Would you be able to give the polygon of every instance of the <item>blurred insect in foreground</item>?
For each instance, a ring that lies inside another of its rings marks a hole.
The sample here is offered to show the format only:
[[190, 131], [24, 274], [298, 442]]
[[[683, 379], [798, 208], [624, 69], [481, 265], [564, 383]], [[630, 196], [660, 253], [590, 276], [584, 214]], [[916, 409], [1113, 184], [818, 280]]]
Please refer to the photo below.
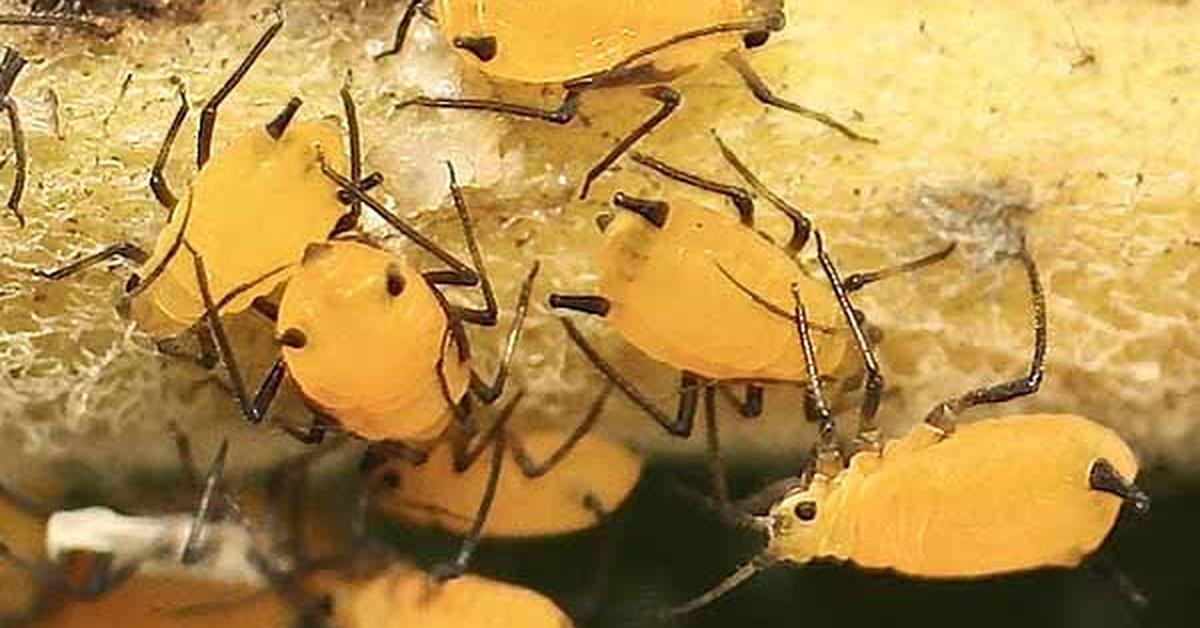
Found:
[[[254, 544], [245, 526], [207, 521], [220, 504], [218, 492], [227, 451], [223, 445], [202, 479], [189, 456], [185, 462], [197, 488], [203, 489], [195, 513], [129, 516], [99, 506], [53, 511], [0, 487], [0, 496], [32, 519], [45, 519], [44, 539], [47, 561], [20, 556], [0, 541], [0, 559], [30, 576], [40, 590], [31, 609], [22, 610], [20, 619], [42, 628], [105, 625], [172, 626], [206, 625], [164, 615], [164, 606], [223, 602], [252, 594], [264, 586], [257, 567], [250, 558]], [[288, 612], [282, 603], [260, 600], [256, 604], [233, 608], [222, 620], [230, 627], [276, 625]]]
[[[668, 612], [676, 616], [708, 604], [767, 567], [782, 562], [801, 564], [820, 559], [851, 562], [863, 568], [886, 569], [923, 578], [974, 578], [1045, 567], [1073, 567], [1098, 548], [1114, 524], [1123, 504], [1143, 513], [1151, 501], [1133, 482], [1139, 468], [1131, 449], [1112, 430], [1077, 415], [1017, 415], [989, 418], [955, 427], [956, 417], [973, 406], [1003, 402], [1036, 392], [1042, 381], [1046, 348], [1046, 304], [1034, 260], [1025, 248], [1018, 254], [1030, 286], [1034, 312], [1034, 351], [1027, 376], [977, 389], [939, 404], [905, 436], [881, 447], [857, 451], [844, 469], [817, 367], [810, 367], [806, 412], [821, 428], [807, 483], [787, 493], [771, 507], [768, 515], [752, 522], [769, 537], [764, 552], [708, 592]], [[842, 283], [818, 236], [819, 258], [842, 308], [851, 308]], [[812, 355], [812, 331], [798, 293], [795, 299], [795, 322], [806, 355]]]
[[[669, 202], [636, 198], [618, 192], [613, 201], [617, 215], [602, 214], [597, 221], [605, 239], [598, 261], [601, 271], [598, 295], [550, 295], [550, 306], [600, 316], [626, 340], [650, 357], [681, 371], [677, 408], [673, 418], [603, 358], [568, 318], [560, 318], [568, 334], [593, 365], [668, 433], [685, 439], [690, 435], [702, 390], [715, 492], [725, 498], [717, 454], [716, 394], [731, 385], [745, 385], [745, 396], [733, 402], [744, 417], [756, 417], [762, 410], [765, 382], [805, 383], [808, 363], [796, 341], [790, 309], [774, 304], [790, 302], [789, 287], [795, 285], [816, 322], [819, 346], [816, 355], [822, 370], [845, 382], [858, 375], [850, 341], [869, 342], [865, 319], [857, 312], [841, 321], [838, 305], [822, 282], [808, 275], [795, 260], [808, 244], [811, 224], [808, 218], [766, 187], [714, 133], [718, 147], [732, 167], [791, 221], [793, 233], [785, 246], [779, 246], [754, 228], [755, 206], [748, 190], [711, 181], [636, 152], [634, 160], [669, 178], [726, 197], [738, 212], [738, 217], [679, 198]], [[863, 361], [866, 398], [861, 433], [875, 435], [874, 414], [884, 383], [876, 363], [869, 357]], [[954, 245], [893, 268], [853, 275], [851, 291], [878, 280], [918, 269], [946, 258]]]
[[[625, 0], [602, 2], [591, 0], [560, 0], [552, 6], [524, 0], [437, 0], [436, 20], [445, 39], [485, 73], [500, 80], [537, 85], [561, 85], [566, 92], [561, 104], [551, 110], [494, 100], [417, 97], [398, 105], [402, 108], [410, 106], [480, 110], [566, 125], [575, 118], [583, 93], [606, 88], [640, 86], [645, 96], [659, 103], [659, 109], [624, 137], [586, 175], [580, 197], [586, 198], [592, 183], [636, 143], [661, 124], [679, 107], [682, 95], [668, 84], [718, 55], [731, 65], [760, 102], [813, 119], [856, 141], [876, 143], [829, 116], [778, 97], [742, 57], [737, 47], [754, 48], [764, 45], [772, 33], [784, 28], [785, 18], [781, 0], [694, 0], [684, 3]], [[409, 0], [392, 48], [379, 56], [399, 53], [412, 20], [430, 4], [430, 0]]]
[[[151, 171], [150, 186], [157, 200], [169, 213], [169, 223], [162, 229], [152, 254], [131, 242], [120, 242], [55, 270], [36, 273], [56, 281], [113, 258], [124, 258], [143, 267], [126, 283], [126, 294], [119, 307], [143, 331], [161, 340], [192, 328], [198, 336], [205, 365], [215, 364], [216, 352], [210, 332], [200, 322], [206, 312], [191, 261], [183, 243], [203, 254], [208, 264], [210, 289], [222, 314], [234, 314], [256, 305], [258, 298], [272, 293], [294, 270], [308, 244], [326, 239], [333, 231], [353, 227], [359, 206], [339, 195], [337, 187], [316, 173], [318, 152], [343, 166], [341, 132], [337, 125], [325, 120], [292, 122], [302, 100], [294, 97], [266, 126], [244, 134], [213, 157], [212, 144], [218, 107], [242, 80], [283, 26], [282, 18], [268, 28], [236, 70], [205, 105], [199, 124], [197, 151], [198, 172], [182, 203], [169, 188], [163, 173], [174, 142], [190, 107], [181, 90], [181, 102]], [[358, 181], [358, 141], [352, 136], [350, 148], [354, 176]], [[342, 92], [349, 119], [353, 113], [345, 87]], [[364, 188], [379, 183], [377, 175], [361, 182]]]

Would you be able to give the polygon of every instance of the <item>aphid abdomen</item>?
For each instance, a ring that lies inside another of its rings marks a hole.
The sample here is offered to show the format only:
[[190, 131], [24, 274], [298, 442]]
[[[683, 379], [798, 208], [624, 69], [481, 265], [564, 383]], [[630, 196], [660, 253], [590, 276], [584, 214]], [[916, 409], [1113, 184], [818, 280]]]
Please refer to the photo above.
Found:
[[[563, 534], [591, 527], [599, 523], [598, 514], [587, 506], [592, 505], [610, 514], [626, 499], [637, 483], [641, 470], [641, 459], [626, 448], [591, 433], [580, 441], [566, 458], [543, 476], [529, 477], [522, 473], [511, 449], [507, 452], [495, 499], [483, 530], [484, 537], [527, 537]], [[395, 475], [396, 483], [373, 482], [372, 501], [376, 508], [410, 524], [433, 525], [458, 534], [465, 534], [471, 525], [486, 486], [489, 470], [486, 464], [477, 464], [461, 472], [454, 469], [450, 443], [443, 443], [434, 449], [425, 464], [415, 467], [400, 460], [390, 461], [373, 473], [376, 481], [390, 473]], [[543, 460], [568, 437], [567, 430], [539, 429], [516, 435], [532, 460]]]
[[968, 578], [1052, 566], [1073, 567], [1098, 547], [1112, 527], [1121, 506], [1121, 498], [1089, 487], [1089, 472], [1094, 461], [1103, 457], [1132, 482], [1138, 467], [1131, 451], [1112, 430], [1080, 417], [1068, 415], [1031, 415], [987, 419], [964, 425], [940, 442], [907, 450], [903, 441], [927, 439], [931, 428], [920, 424], [895, 447], [889, 447], [880, 466], [865, 478], [855, 505], [857, 533], [851, 559], [861, 566], [892, 569], [915, 576], [937, 578]]
[[[528, 83], [560, 83], [606, 70], [636, 52], [688, 31], [746, 18], [743, 0], [692, 0], [682, 3], [611, 0], [604, 2], [587, 0], [439, 0], [437, 10], [440, 28], [447, 41], [485, 37], [495, 38], [495, 55], [485, 61], [460, 46], [467, 58], [489, 74], [501, 78]], [[701, 62], [738, 45], [741, 35], [733, 34], [692, 41], [654, 57], [657, 68], [665, 70]]]
[[[465, 393], [469, 379], [469, 366], [459, 360], [457, 348], [447, 333], [447, 318], [436, 296], [420, 274], [395, 254], [367, 245], [347, 240], [312, 245], [281, 299], [277, 330], [282, 335], [292, 328], [302, 333], [303, 347], [284, 347], [282, 351], [289, 372], [309, 401], [343, 425], [349, 431], [367, 439], [424, 440], [438, 436], [452, 413], [449, 402], [457, 402]], [[388, 290], [391, 271], [400, 272], [403, 288], [396, 296]], [[439, 362], [446, 386], [445, 394], [438, 373]]]
[[[294, 122], [278, 141], [259, 129], [244, 135], [216, 156], [199, 172], [188, 193], [176, 207], [170, 224], [162, 230], [152, 256], [140, 271], [142, 279], [153, 282], [131, 300], [130, 314], [146, 332], [159, 337], [176, 333], [198, 322], [204, 311], [190, 254], [178, 243], [181, 228], [187, 240], [205, 259], [211, 291], [223, 314], [245, 310], [256, 297], [268, 294], [289, 278], [290, 267], [298, 263], [308, 243], [324, 241], [346, 209], [337, 200], [337, 186], [321, 175], [317, 155], [319, 149], [334, 167], [345, 168], [340, 132], [335, 125], [322, 121]], [[156, 278], [152, 270], [166, 264]]]
[[[607, 320], [632, 344], [659, 361], [714, 379], [763, 379], [803, 381], [806, 362], [795, 338], [794, 324], [789, 316], [792, 282], [800, 282], [816, 332], [817, 354], [823, 372], [835, 372], [845, 352], [844, 334], [827, 332], [839, 321], [836, 306], [824, 285], [804, 275], [786, 254], [732, 217], [683, 202], [674, 202], [666, 223], [660, 228], [627, 211], [620, 214], [609, 224], [599, 262], [602, 270], [600, 292], [613, 303]], [[776, 315], [738, 287], [731, 277], [752, 292], [781, 309]]]

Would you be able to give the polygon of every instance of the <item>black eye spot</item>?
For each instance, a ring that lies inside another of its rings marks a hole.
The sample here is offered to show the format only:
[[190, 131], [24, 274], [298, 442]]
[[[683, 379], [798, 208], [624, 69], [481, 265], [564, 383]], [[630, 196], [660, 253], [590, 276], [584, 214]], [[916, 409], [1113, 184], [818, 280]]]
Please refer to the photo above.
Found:
[[799, 503], [795, 506], [793, 511], [795, 516], [801, 521], [809, 522], [815, 519], [817, 515], [817, 506], [815, 502], [811, 501], [804, 501]]
[[386, 488], [393, 490], [400, 488], [401, 482], [399, 475], [394, 471], [387, 471], [381, 476], [381, 481]]

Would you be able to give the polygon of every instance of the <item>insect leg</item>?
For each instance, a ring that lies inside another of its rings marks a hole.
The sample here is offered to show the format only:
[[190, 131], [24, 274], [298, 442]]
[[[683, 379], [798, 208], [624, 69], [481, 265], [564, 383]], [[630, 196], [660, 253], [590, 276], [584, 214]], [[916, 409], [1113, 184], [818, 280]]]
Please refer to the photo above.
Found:
[[723, 504], [729, 503], [729, 492], [725, 466], [721, 451], [716, 408], [716, 389], [710, 384], [704, 388], [704, 397], [707, 455], [713, 493], [718, 501]]
[[27, 62], [15, 49], [6, 47], [3, 58], [0, 62], [0, 108], [6, 113], [9, 123], [15, 159], [15, 171], [12, 189], [6, 205], [22, 228], [25, 224], [25, 218], [20, 209], [20, 202], [23, 195], [27, 173], [27, 161], [25, 140], [16, 103], [10, 96], [11, 87]]
[[280, 15], [278, 20], [267, 29], [241, 63], [213, 96], [208, 101], [202, 111], [199, 126], [197, 152], [197, 166], [202, 168], [210, 158], [213, 136], [218, 108], [224, 99], [231, 93], [250, 70], [259, 57], [284, 25], [284, 19]]
[[1044, 374], [1047, 345], [1047, 329], [1045, 296], [1035, 261], [1024, 244], [1017, 256], [1025, 271], [1029, 285], [1033, 310], [1034, 345], [1028, 373], [1020, 378], [973, 390], [938, 404], [924, 417], [926, 423], [947, 433], [954, 430], [954, 417], [964, 411], [977, 405], [999, 403], [1035, 393], [1039, 389]]
[[[483, 308], [454, 307], [453, 311], [458, 319], [468, 323], [490, 327], [496, 324], [498, 317], [498, 305], [477, 240], [471, 215], [457, 181], [456, 173], [451, 163], [447, 162], [450, 187], [456, 212], [467, 244], [473, 267], [473, 273], [461, 274], [453, 279], [435, 274], [430, 275], [436, 284], [439, 279], [448, 279], [451, 285], [474, 285], [477, 279], [485, 304]], [[529, 289], [538, 269], [536, 263], [522, 288], [522, 297], [527, 305]]]
[[395, 32], [394, 39], [391, 47], [386, 50], [375, 55], [373, 59], [378, 60], [400, 53], [407, 36], [408, 31], [417, 14], [422, 12], [422, 8], [427, 4], [429, 0], [409, 0], [405, 10]]
[[856, 447], [877, 452], [880, 447], [878, 426], [875, 418], [881, 403], [885, 385], [885, 380], [871, 345], [871, 341], [864, 329], [859, 313], [853, 306], [834, 263], [825, 250], [821, 235], [817, 231], [815, 235], [818, 259], [827, 278], [862, 358], [865, 380], [863, 401], [861, 406], [856, 438]]
[[[372, 178], [369, 184], [362, 177], [361, 135], [356, 106], [351, 91], [352, 73], [348, 70], [339, 93], [346, 119], [349, 139], [349, 153], [350, 179], [361, 190], [367, 190], [382, 182], [382, 174]], [[339, 188], [338, 197], [340, 201], [350, 206], [350, 211], [339, 219], [330, 237], [356, 228], [361, 216], [361, 202]]]
[[579, 330], [569, 319], [560, 317], [560, 321], [571, 339], [593, 365], [598, 370], [630, 400], [670, 434], [677, 437], [686, 438], [692, 433], [698, 390], [695, 386], [684, 386], [680, 393], [676, 416], [673, 420], [630, 381], [622, 375], [587, 341]]
[[616, 386], [610, 382], [603, 387], [601, 392], [592, 403], [585, 417], [572, 431], [556, 449], [540, 462], [534, 462], [518, 436], [510, 434], [508, 438], [509, 447], [518, 466], [524, 475], [529, 478], [535, 478], [543, 476], [557, 466], [591, 430], [595, 426], [603, 411], [606, 401]]
[[180, 104], [164, 138], [152, 168], [149, 185], [154, 195], [160, 204], [169, 211], [173, 211], [178, 202], [178, 198], [173, 194], [165, 177], [164, 171], [179, 132], [189, 110], [189, 105], [184, 88], [179, 89]]
[[474, 425], [459, 429], [454, 435], [451, 442], [455, 471], [460, 473], [472, 467], [489, 445], [500, 439], [520, 402], [524, 398], [525, 391], [519, 390], [501, 409], [497, 417], [484, 433], [475, 439]]
[[216, 504], [220, 502], [220, 497], [217, 493], [222, 480], [229, 447], [228, 440], [224, 438], [205, 476], [201, 495], [180, 556], [181, 563], [185, 565], [194, 565], [203, 558], [201, 544], [204, 528], [211, 518]]
[[660, 103], [659, 109], [635, 128], [621, 140], [589, 170], [584, 179], [579, 198], [586, 199], [594, 181], [601, 175], [628, 150], [671, 116], [681, 103], [681, 97], [678, 91], [668, 86], [662, 85], [657, 85], [644, 89], [642, 94]]
[[792, 236], [785, 248], [790, 252], [795, 253], [803, 249], [807, 242], [812, 228], [810, 219], [800, 210], [790, 204], [764, 184], [718, 135], [714, 129], [711, 133], [723, 157], [751, 187], [761, 194], [792, 222]]
[[733, 405], [741, 416], [749, 419], [758, 417], [762, 414], [765, 392], [761, 385], [753, 384], [745, 384], [745, 398], [740, 398], [722, 383], [714, 384], [728, 402]]
[[705, 178], [693, 173], [674, 167], [651, 156], [634, 150], [630, 155], [635, 162], [649, 168], [670, 179], [726, 197], [738, 212], [741, 222], [748, 227], [752, 227], [754, 223], [754, 203], [749, 192], [742, 187], [724, 184]]
[[577, 114], [581, 94], [578, 90], [568, 89], [559, 105], [552, 109], [541, 108], [488, 99], [435, 98], [422, 96], [415, 97], [397, 104], [394, 109], [399, 110], [414, 106], [426, 108], [454, 109], [492, 112], [522, 118], [534, 119], [561, 125], [569, 124]]
[[473, 368], [471, 372], [470, 386], [474, 395], [486, 404], [492, 403], [502, 395], [522, 332], [528, 309], [532, 290], [532, 286], [541, 264], [535, 261], [521, 286], [513, 321], [502, 351], [497, 370], [490, 383], [482, 379]]
[[872, 271], [854, 273], [844, 278], [843, 285], [847, 293], [855, 292], [868, 285], [891, 277], [916, 271], [944, 260], [956, 249], [957, 243], [952, 243], [947, 246], [930, 254], [892, 266]]
[[722, 58], [739, 74], [745, 85], [759, 102], [766, 105], [792, 112], [813, 120], [833, 129], [848, 139], [854, 141], [872, 144], [879, 144], [877, 139], [862, 135], [827, 114], [803, 106], [775, 95], [772, 90], [760, 76], [741, 55], [739, 51], [733, 51]]
[[[797, 285], [792, 286], [795, 322], [806, 363], [807, 384], [805, 392], [805, 414], [808, 421], [818, 425], [818, 439], [811, 471], [831, 478], [842, 470], [843, 462], [835, 431], [835, 424], [822, 391], [822, 384], [806, 312]], [[820, 238], [818, 233], [817, 238], [819, 244]]]
[[49, 280], [61, 280], [69, 277], [81, 271], [116, 257], [122, 258], [139, 265], [144, 264], [149, 258], [149, 254], [136, 244], [129, 242], [121, 242], [108, 246], [95, 253], [90, 254], [56, 269], [47, 270], [37, 269], [32, 272], [36, 275]]

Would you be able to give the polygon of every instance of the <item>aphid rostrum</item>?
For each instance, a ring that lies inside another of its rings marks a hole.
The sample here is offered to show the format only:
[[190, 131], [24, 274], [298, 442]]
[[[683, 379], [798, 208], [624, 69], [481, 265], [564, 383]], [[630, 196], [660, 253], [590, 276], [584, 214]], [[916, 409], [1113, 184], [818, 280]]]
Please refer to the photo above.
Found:
[[[1132, 451], [1116, 433], [1081, 416], [1041, 414], [998, 416], [956, 426], [957, 415], [977, 405], [999, 403], [1036, 392], [1043, 378], [1046, 347], [1046, 304], [1034, 259], [1024, 248], [1018, 255], [1030, 285], [1034, 312], [1034, 348], [1029, 369], [1021, 378], [975, 389], [939, 404], [904, 437], [886, 442], [881, 448], [860, 448], [844, 468], [817, 369], [811, 370], [805, 411], [822, 429], [807, 483], [784, 494], [756, 524], [769, 539], [763, 552], [710, 591], [670, 611], [679, 615], [709, 603], [764, 569], [778, 563], [804, 564], [814, 560], [848, 561], [864, 568], [893, 570], [914, 577], [941, 579], [974, 578], [1045, 567], [1074, 567], [1095, 551], [1111, 529], [1123, 505], [1145, 512], [1150, 500], [1133, 482], [1139, 467]], [[805, 353], [812, 354], [812, 337], [803, 302], [795, 300], [796, 325]], [[822, 250], [821, 262], [843, 308], [851, 308], [835, 269]]]
[[[520, 0], [437, 0], [434, 14], [443, 37], [462, 53], [462, 57], [495, 79], [533, 85], [561, 86], [565, 93], [558, 107], [542, 108], [494, 100], [418, 97], [403, 102], [400, 107], [412, 106], [482, 110], [566, 125], [576, 117], [583, 94], [600, 89], [634, 86], [658, 105], [658, 109], [619, 141], [586, 175], [580, 196], [585, 199], [594, 180], [641, 139], [666, 120], [681, 104], [682, 96], [669, 83], [718, 55], [734, 68], [759, 102], [816, 120], [855, 141], [874, 142], [827, 115], [778, 97], [742, 56], [739, 48], [758, 48], [786, 24], [782, 3], [778, 0], [695, 0], [684, 3], [668, 2], [561, 0], [550, 5]], [[428, 0], [409, 0], [393, 46], [381, 56], [399, 52], [411, 22], [432, 3]]]
[[[328, 120], [292, 121], [303, 101], [293, 97], [266, 126], [247, 132], [214, 156], [211, 150], [218, 107], [243, 79], [283, 26], [282, 18], [267, 29], [243, 61], [205, 105], [200, 120], [196, 157], [199, 171], [181, 200], [170, 189], [163, 173], [176, 138], [190, 107], [181, 90], [181, 101], [151, 171], [150, 188], [169, 216], [153, 250], [148, 252], [133, 242], [120, 242], [55, 270], [37, 273], [47, 278], [61, 279], [117, 256], [142, 266], [130, 279], [120, 307], [142, 330], [160, 340], [188, 329], [196, 329], [208, 360], [215, 358], [212, 340], [199, 324], [206, 311], [184, 241], [206, 258], [211, 289], [221, 314], [232, 314], [251, 307], [259, 297], [269, 294], [289, 277], [309, 243], [324, 240], [344, 223], [356, 219], [357, 204], [347, 212], [348, 199], [339, 198], [337, 186], [318, 174], [317, 154], [343, 168], [341, 130]], [[352, 138], [350, 149], [356, 165], [358, 146]], [[370, 177], [363, 184], [377, 184], [378, 177]]]
[[[678, 401], [674, 417], [655, 405], [649, 397], [605, 360], [567, 317], [561, 319], [569, 336], [596, 367], [667, 432], [683, 438], [690, 435], [702, 393], [707, 429], [714, 433], [716, 395], [730, 386], [745, 385], [744, 397], [733, 401], [743, 416], [752, 417], [761, 413], [766, 382], [805, 383], [808, 363], [794, 338], [795, 332], [788, 304], [792, 285], [797, 287], [815, 322], [817, 355], [822, 372], [849, 379], [857, 365], [850, 344], [870, 342], [861, 316], [842, 317], [836, 300], [821, 282], [805, 273], [794, 258], [806, 248], [811, 228], [808, 217], [767, 188], [719, 138], [715, 138], [722, 153], [738, 173], [791, 220], [792, 234], [782, 247], [754, 229], [755, 205], [749, 190], [712, 181], [635, 152], [634, 160], [669, 178], [725, 197], [738, 213], [717, 210], [683, 199], [662, 200], [634, 198], [619, 192], [613, 199], [616, 215], [602, 214], [597, 222], [605, 237], [598, 260], [600, 271], [598, 294], [579, 295], [551, 294], [550, 306], [603, 317], [626, 341], [650, 357], [681, 371]], [[912, 271], [944, 259], [953, 249], [953, 245], [897, 267], [852, 275], [850, 291], [898, 273]], [[863, 434], [874, 434], [873, 413], [883, 384], [877, 365], [864, 353], [866, 409]]]

